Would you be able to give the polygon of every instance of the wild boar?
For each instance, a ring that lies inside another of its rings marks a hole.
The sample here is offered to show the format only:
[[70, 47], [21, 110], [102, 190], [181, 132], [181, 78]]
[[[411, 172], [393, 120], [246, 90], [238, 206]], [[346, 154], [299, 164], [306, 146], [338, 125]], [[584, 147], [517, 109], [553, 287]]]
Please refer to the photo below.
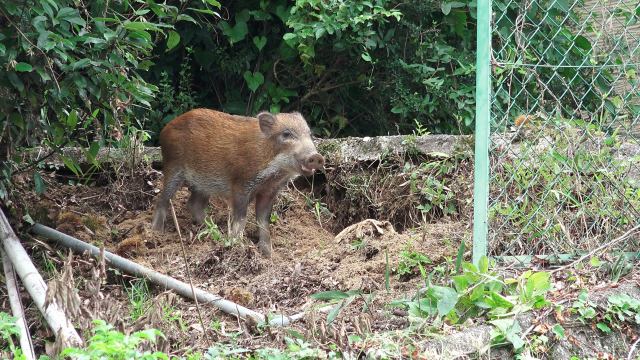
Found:
[[229, 237], [242, 238], [246, 222], [247, 209], [250, 202], [255, 201], [256, 222], [258, 227], [258, 248], [263, 255], [270, 257], [272, 249], [269, 227], [269, 220], [276, 195], [288, 181], [300, 175], [311, 176], [315, 171], [324, 167], [325, 159], [316, 150], [308, 124], [299, 112], [274, 114], [267, 112], [260, 112], [256, 118], [232, 115], [208, 109], [196, 109], [187, 112], [170, 121], [161, 132], [159, 136], [163, 160], [164, 187], [157, 201], [151, 229], [163, 232], [169, 201], [183, 184], [187, 185], [191, 193], [187, 204], [195, 224], [204, 221], [206, 207], [211, 196], [223, 197], [231, 207], [228, 221]]

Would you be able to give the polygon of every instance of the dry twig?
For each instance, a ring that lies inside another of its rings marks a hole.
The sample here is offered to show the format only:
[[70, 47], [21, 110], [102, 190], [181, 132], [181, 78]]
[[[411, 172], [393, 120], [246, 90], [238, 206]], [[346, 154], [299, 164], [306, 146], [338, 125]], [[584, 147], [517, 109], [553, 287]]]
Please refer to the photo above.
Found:
[[169, 200], [171, 207], [174, 224], [178, 233], [182, 251], [186, 274], [190, 285], [193, 298], [194, 299], [200, 323], [205, 334], [209, 334], [206, 327], [205, 327], [201, 311], [195, 291], [193, 285], [192, 277], [191, 276], [186, 251], [179, 224], [177, 220], [175, 209], [171, 200]]
[[559, 272], [568, 268], [572, 267], [586, 259], [589, 258], [598, 252], [614, 245], [627, 239], [628, 238], [640, 229], [640, 224], [638, 224], [632, 228], [619, 237], [612, 240], [606, 243], [605, 243], [586, 254], [582, 256], [578, 259], [571, 263], [553, 270], [551, 273]]

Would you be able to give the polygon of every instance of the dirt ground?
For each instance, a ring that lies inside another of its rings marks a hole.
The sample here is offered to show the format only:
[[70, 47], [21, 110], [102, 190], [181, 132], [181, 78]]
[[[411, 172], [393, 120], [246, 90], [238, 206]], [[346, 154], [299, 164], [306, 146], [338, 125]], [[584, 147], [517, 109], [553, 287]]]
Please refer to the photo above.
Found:
[[[251, 243], [255, 227], [250, 209], [246, 242], [229, 246], [205, 236], [198, 236], [207, 226], [193, 226], [186, 207], [187, 189], [181, 190], [173, 200], [186, 251], [187, 265], [182, 255], [181, 243], [170, 216], [165, 234], [154, 233], [150, 229], [154, 198], [161, 187], [161, 175], [155, 169], [125, 177], [90, 185], [67, 185], [68, 179], [54, 174], [45, 177], [47, 192], [42, 195], [30, 194], [29, 215], [36, 221], [42, 222], [68, 234], [126, 257], [140, 264], [183, 281], [190, 281], [185, 270], [188, 265], [194, 286], [229, 299], [259, 312], [292, 315], [319, 303], [310, 297], [314, 293], [331, 290], [361, 290], [368, 295], [359, 297], [346, 307], [331, 325], [326, 325], [326, 314], [313, 312], [287, 329], [256, 330], [209, 306], [201, 305], [199, 313], [195, 303], [150, 285], [150, 295], [140, 315], [133, 316], [135, 306], [132, 300], [132, 278], [112, 270], [102, 275], [98, 291], [94, 285], [100, 264], [86, 255], [76, 254], [71, 264], [80, 299], [92, 317], [103, 318], [127, 332], [152, 326], [161, 329], [168, 338], [160, 343], [160, 350], [179, 355], [192, 350], [204, 351], [215, 343], [232, 342], [249, 349], [266, 346], [283, 347], [283, 337], [297, 332], [321, 345], [331, 342], [346, 345], [348, 334], [399, 329], [407, 326], [406, 316], [387, 306], [391, 301], [409, 296], [420, 288], [422, 280], [419, 275], [399, 278], [395, 271], [404, 251], [413, 251], [428, 255], [434, 266], [454, 258], [461, 242], [470, 240], [467, 222], [445, 220], [396, 234], [391, 224], [382, 225], [383, 235], [368, 223], [336, 240], [336, 233], [331, 231], [331, 214], [316, 212], [309, 202], [311, 196], [305, 189], [290, 187], [281, 194], [275, 208], [277, 218], [270, 228], [274, 246], [272, 259], [262, 258]], [[39, 238], [33, 238], [21, 227], [21, 237], [30, 244], [29, 250], [47, 280], [59, 277], [68, 251]], [[226, 235], [227, 210], [224, 203], [213, 201], [208, 214]], [[43, 325], [32, 319], [32, 331], [39, 333], [38, 339], [53, 340], [52, 336]], [[6, 294], [1, 293], [0, 306], [8, 309]], [[35, 319], [37, 310], [31, 305], [28, 314]], [[44, 350], [43, 341], [35, 346]], [[388, 272], [389, 288], [385, 286]]]

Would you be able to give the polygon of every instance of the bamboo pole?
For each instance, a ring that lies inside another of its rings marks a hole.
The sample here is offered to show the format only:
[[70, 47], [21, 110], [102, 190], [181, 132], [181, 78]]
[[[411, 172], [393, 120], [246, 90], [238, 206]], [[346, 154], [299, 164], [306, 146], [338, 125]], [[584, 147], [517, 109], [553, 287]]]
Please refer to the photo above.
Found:
[[45, 307], [45, 301], [47, 286], [42, 277], [37, 270], [12, 229], [7, 219], [0, 208], [0, 236], [4, 250], [11, 261], [24, 286], [50, 327], [53, 331], [59, 343], [62, 347], [75, 346], [80, 346], [84, 343], [67, 317], [55, 300]]
[[[110, 265], [134, 276], [145, 278], [155, 284], [167, 289], [173, 290], [181, 296], [197, 301], [203, 304], [208, 304], [212, 305], [226, 313], [249, 321], [255, 324], [267, 324], [271, 326], [287, 326], [291, 323], [302, 318], [305, 313], [296, 314], [291, 316], [279, 315], [268, 320], [265, 315], [195, 287], [192, 289], [190, 285], [169, 276], [160, 273], [112, 253], [104, 250], [104, 258]], [[90, 252], [92, 256], [98, 257], [100, 254], [100, 248], [40, 224], [35, 224], [32, 228], [33, 233], [43, 236], [75, 251], [81, 253], [86, 251]]]
[[19, 330], [19, 343], [26, 360], [34, 360], [36, 359], [27, 323], [18, 288], [18, 284], [15, 275], [15, 270], [9, 258], [4, 250], [0, 246], [0, 253], [2, 257], [3, 266], [7, 288], [10, 305], [13, 317], [16, 318], [16, 325]]

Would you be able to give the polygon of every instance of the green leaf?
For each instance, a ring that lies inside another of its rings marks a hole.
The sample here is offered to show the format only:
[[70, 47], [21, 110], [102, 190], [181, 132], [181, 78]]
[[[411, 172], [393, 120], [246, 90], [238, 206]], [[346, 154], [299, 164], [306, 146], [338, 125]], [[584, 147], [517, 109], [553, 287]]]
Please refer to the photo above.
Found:
[[495, 308], [500, 308], [511, 309], [515, 304], [507, 298], [499, 293], [495, 292], [491, 292], [490, 295], [490, 299], [492, 300], [494, 309]]
[[315, 36], [316, 40], [317, 40], [323, 36], [326, 32], [326, 29], [324, 27], [320, 27], [315, 30]]
[[455, 308], [458, 300], [458, 296], [457, 292], [453, 289], [448, 287], [437, 286], [433, 286], [429, 289], [437, 300], [437, 308], [438, 314], [441, 318], [446, 315]]
[[167, 41], [167, 47], [166, 51], [170, 51], [172, 49], [176, 46], [177, 46], [180, 41], [180, 35], [175, 31], [170, 29]]
[[72, 24], [76, 24], [78, 25], [85, 26], [86, 24], [85, 20], [81, 17], [78, 10], [73, 8], [65, 7], [60, 9], [56, 17], [59, 20], [63, 20], [68, 22]]
[[67, 127], [71, 129], [75, 129], [78, 121], [78, 115], [76, 111], [74, 110], [69, 113], [69, 114], [66, 121]]
[[339, 314], [343, 307], [342, 303], [340, 303], [331, 309], [327, 316], [327, 323], [330, 324], [332, 323]]
[[452, 7], [450, 2], [445, 2], [441, 3], [441, 10], [444, 15], [448, 15], [450, 12]]
[[342, 291], [326, 291], [322, 292], [319, 292], [311, 295], [312, 298], [319, 300], [336, 300], [348, 298], [350, 296], [352, 296], [347, 293]]
[[155, 24], [147, 22], [125, 22], [123, 25], [125, 29], [133, 31], [160, 31], [161, 29]]
[[529, 299], [534, 296], [545, 294], [551, 287], [550, 277], [550, 273], [546, 272], [538, 272], [531, 275], [527, 280], [525, 288], [527, 296]]
[[487, 257], [483, 255], [480, 259], [479, 262], [478, 267], [478, 271], [481, 273], [488, 273], [489, 261]]
[[559, 324], [555, 324], [551, 329], [557, 339], [562, 340], [565, 338], [565, 331], [563, 327]]
[[595, 317], [596, 316], [596, 312], [594, 308], [590, 307], [589, 307], [582, 309], [582, 311], [581, 312], [583, 317], [587, 319], [591, 319]]
[[100, 150], [100, 143], [96, 141], [95, 141], [93, 142], [92, 142], [87, 152], [86, 151], [86, 156], [92, 164], [96, 165], [97, 166], [98, 164], [96, 160], [97, 155], [99, 150]]
[[552, 4], [552, 6], [551, 7], [562, 11], [565, 12], [569, 12], [569, 11], [571, 7], [568, 0], [555, 0]]
[[71, 64], [72, 71], [73, 70], [77, 70], [82, 69], [86, 67], [90, 64], [90, 59], [85, 58], [77, 61]]
[[43, 194], [46, 189], [46, 185], [38, 171], [34, 171], [33, 175], [35, 190], [37, 194]]
[[452, 1], [454, 2], [443, 2], [441, 5], [441, 9], [444, 15], [448, 15], [450, 12], [452, 8], [459, 8], [464, 7], [467, 5], [465, 3], [456, 1]]
[[[520, 331], [511, 330], [506, 334], [506, 338], [513, 346], [516, 351], [521, 349], [525, 344], [524, 340], [523, 340], [519, 334]], [[517, 324], [518, 329], [521, 328]]]
[[219, 14], [209, 9], [188, 8], [187, 8], [189, 10], [214, 16], [219, 17]]
[[294, 33], [285, 33], [283, 36], [283, 40], [288, 41], [293, 39], [297, 37], [298, 36]]
[[79, 168], [77, 163], [73, 160], [70, 158], [66, 156], [61, 156], [61, 158], [66, 167], [71, 171], [77, 176], [80, 176], [81, 174], [80, 168]]
[[184, 14], [179, 14], [176, 19], [176, 21], [186, 21], [191, 22], [197, 25], [198, 24], [196, 20], [192, 17], [188, 15]]
[[[34, 225], [35, 223], [35, 222], [30, 215], [31, 214], [25, 214], [22, 218], [24, 221], [31, 225]], [[16, 333], [17, 335], [17, 332]]]
[[611, 328], [604, 323], [602, 322], [598, 322], [596, 325], [597, 328], [603, 332], [607, 334], [611, 333]]
[[459, 247], [456, 259], [455, 266], [455, 272], [458, 273], [460, 272], [464, 254], [465, 250], [465, 245], [464, 241], [461, 241], [460, 247]]
[[518, 350], [524, 346], [524, 342], [520, 336], [522, 330], [519, 324], [516, 320], [512, 318], [510, 319], [503, 319], [493, 320], [489, 322], [494, 325], [505, 338], [508, 341], [512, 344], [515, 350]]
[[7, 75], [8, 78], [11, 83], [19, 92], [23, 92], [24, 90], [24, 84], [16, 74], [15, 72], [8, 72]]
[[257, 36], [253, 38], [253, 42], [254, 44], [258, 49], [260, 51], [263, 49], [267, 42], [267, 38], [264, 36]]
[[593, 267], [600, 267], [602, 265], [602, 261], [597, 257], [593, 256], [590, 259], [590, 265]]
[[218, 8], [222, 7], [221, 6], [221, 5], [218, 1], [214, 0], [205, 0], [208, 4]]
[[22, 62], [18, 62], [15, 67], [15, 70], [18, 72], [31, 72], [33, 69], [32, 65]]
[[241, 41], [245, 39], [245, 38], [248, 33], [248, 27], [246, 22], [238, 20], [236, 17], [236, 25], [232, 27], [228, 22], [221, 22], [220, 25], [223, 31], [223, 33], [229, 40], [233, 44]]
[[264, 83], [264, 77], [262, 73], [261, 72], [257, 72], [251, 73], [250, 71], [246, 71], [243, 75], [244, 78], [247, 83], [248, 86], [251, 91], [254, 92]]
[[575, 37], [574, 42], [576, 46], [587, 51], [591, 50], [592, 48], [591, 42], [585, 37], [581, 35], [579, 35]]
[[361, 54], [362, 59], [366, 61], [367, 62], [371, 62], [372, 60], [371, 56], [370, 55], [370, 54], [365, 52]]

